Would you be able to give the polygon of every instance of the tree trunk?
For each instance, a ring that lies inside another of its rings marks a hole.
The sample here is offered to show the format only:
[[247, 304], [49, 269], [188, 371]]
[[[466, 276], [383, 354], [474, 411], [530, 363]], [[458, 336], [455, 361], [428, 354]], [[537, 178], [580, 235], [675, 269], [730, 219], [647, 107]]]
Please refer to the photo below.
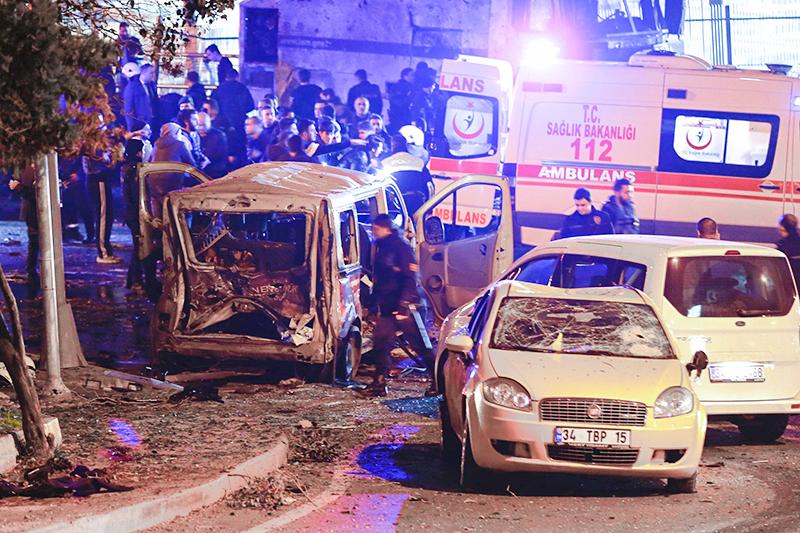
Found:
[[51, 447], [46, 435], [38, 396], [34, 385], [28, 373], [24, 359], [24, 344], [19, 314], [15, 299], [1, 267], [0, 268], [0, 287], [11, 316], [14, 332], [13, 340], [7, 328], [4, 320], [0, 314], [0, 362], [4, 363], [11, 377], [22, 414], [22, 425], [27, 447], [35, 458], [41, 461], [49, 459], [52, 455]]

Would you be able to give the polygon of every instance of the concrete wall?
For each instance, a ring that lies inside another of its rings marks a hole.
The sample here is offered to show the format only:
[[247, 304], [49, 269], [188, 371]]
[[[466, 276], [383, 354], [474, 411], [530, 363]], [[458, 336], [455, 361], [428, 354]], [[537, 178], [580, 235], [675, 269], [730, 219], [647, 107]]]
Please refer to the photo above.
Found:
[[442, 58], [461, 53], [488, 55], [490, 50], [490, 21], [493, 0], [247, 0], [239, 5], [242, 12], [248, 7], [275, 8], [279, 10], [279, 57], [282, 64], [276, 71], [276, 87], [279, 93], [285, 88], [285, 81], [292, 68], [307, 68], [312, 71], [312, 81], [325, 88], [332, 87], [344, 98], [350, 86], [356, 84], [353, 74], [357, 68], [365, 68], [372, 82], [378, 84], [385, 93], [386, 81], [396, 81], [402, 68], [415, 66], [422, 59], [437, 69]]

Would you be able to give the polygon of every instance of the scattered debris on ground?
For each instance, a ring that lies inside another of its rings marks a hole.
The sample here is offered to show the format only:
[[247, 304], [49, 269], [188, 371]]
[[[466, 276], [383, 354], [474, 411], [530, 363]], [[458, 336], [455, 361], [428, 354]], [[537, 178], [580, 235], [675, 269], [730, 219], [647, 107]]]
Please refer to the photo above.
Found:
[[226, 497], [226, 502], [229, 507], [237, 510], [246, 509], [255, 509], [273, 511], [279, 507], [294, 502], [294, 497], [289, 497], [284, 476], [281, 472], [277, 472], [266, 478], [254, 478], [244, 487]]
[[293, 445], [290, 461], [297, 462], [322, 463], [332, 463], [343, 455], [344, 451], [337, 442], [333, 442], [333, 434], [331, 430], [307, 428], [301, 427], [302, 429], [295, 434], [297, 438]]
[[[127, 492], [134, 488], [112, 482], [108, 472], [102, 469], [93, 469], [83, 465], [74, 466], [64, 457], [58, 455], [45, 464], [25, 471], [22, 482], [17, 483], [0, 480], [0, 499], [15, 496], [20, 496], [40, 499], [61, 497], [67, 495], [84, 497], [101, 492]], [[62, 471], [69, 473], [61, 475]]]
[[282, 388], [291, 389], [297, 388], [305, 384], [305, 381], [299, 378], [294, 377], [282, 380], [277, 384]]

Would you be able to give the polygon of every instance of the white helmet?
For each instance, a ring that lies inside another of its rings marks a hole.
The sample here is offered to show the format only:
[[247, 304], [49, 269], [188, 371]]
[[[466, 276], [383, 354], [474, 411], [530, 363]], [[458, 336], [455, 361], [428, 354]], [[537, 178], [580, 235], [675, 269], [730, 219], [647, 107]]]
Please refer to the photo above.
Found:
[[141, 71], [139, 65], [134, 62], [130, 62], [125, 64], [122, 68], [122, 72], [125, 77], [129, 79], [134, 76], [139, 75]]
[[398, 130], [398, 133], [402, 135], [406, 139], [407, 143], [419, 146], [424, 146], [424, 134], [422, 130], [415, 126], [411, 125], [405, 125]]

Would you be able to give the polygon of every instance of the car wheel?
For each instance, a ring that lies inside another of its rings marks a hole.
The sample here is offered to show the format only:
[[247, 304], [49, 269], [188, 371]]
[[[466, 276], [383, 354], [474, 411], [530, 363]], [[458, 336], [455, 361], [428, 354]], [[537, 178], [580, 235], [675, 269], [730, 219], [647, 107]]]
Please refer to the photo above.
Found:
[[337, 351], [336, 360], [334, 365], [335, 375], [335, 380], [343, 382], [348, 382], [352, 380], [361, 360], [361, 340], [360, 331], [356, 328], [352, 328], [348, 334], [339, 344]]
[[692, 477], [683, 479], [669, 478], [667, 484], [667, 491], [674, 494], [692, 494], [697, 492], [697, 472]]
[[470, 488], [476, 490], [487, 489], [488, 481], [487, 471], [478, 465], [475, 461], [471, 448], [470, 435], [469, 428], [467, 427], [462, 445], [461, 458], [460, 485], [463, 488]]
[[441, 430], [441, 452], [443, 460], [450, 465], [458, 466], [461, 462], [462, 444], [452, 427], [447, 407], [447, 402], [443, 399], [439, 401], [439, 410]]
[[774, 414], [769, 415], [758, 415], [751, 418], [746, 418], [742, 417], [736, 420], [736, 424], [743, 437], [746, 442], [767, 444], [775, 441], [782, 436], [788, 424], [788, 415]]

